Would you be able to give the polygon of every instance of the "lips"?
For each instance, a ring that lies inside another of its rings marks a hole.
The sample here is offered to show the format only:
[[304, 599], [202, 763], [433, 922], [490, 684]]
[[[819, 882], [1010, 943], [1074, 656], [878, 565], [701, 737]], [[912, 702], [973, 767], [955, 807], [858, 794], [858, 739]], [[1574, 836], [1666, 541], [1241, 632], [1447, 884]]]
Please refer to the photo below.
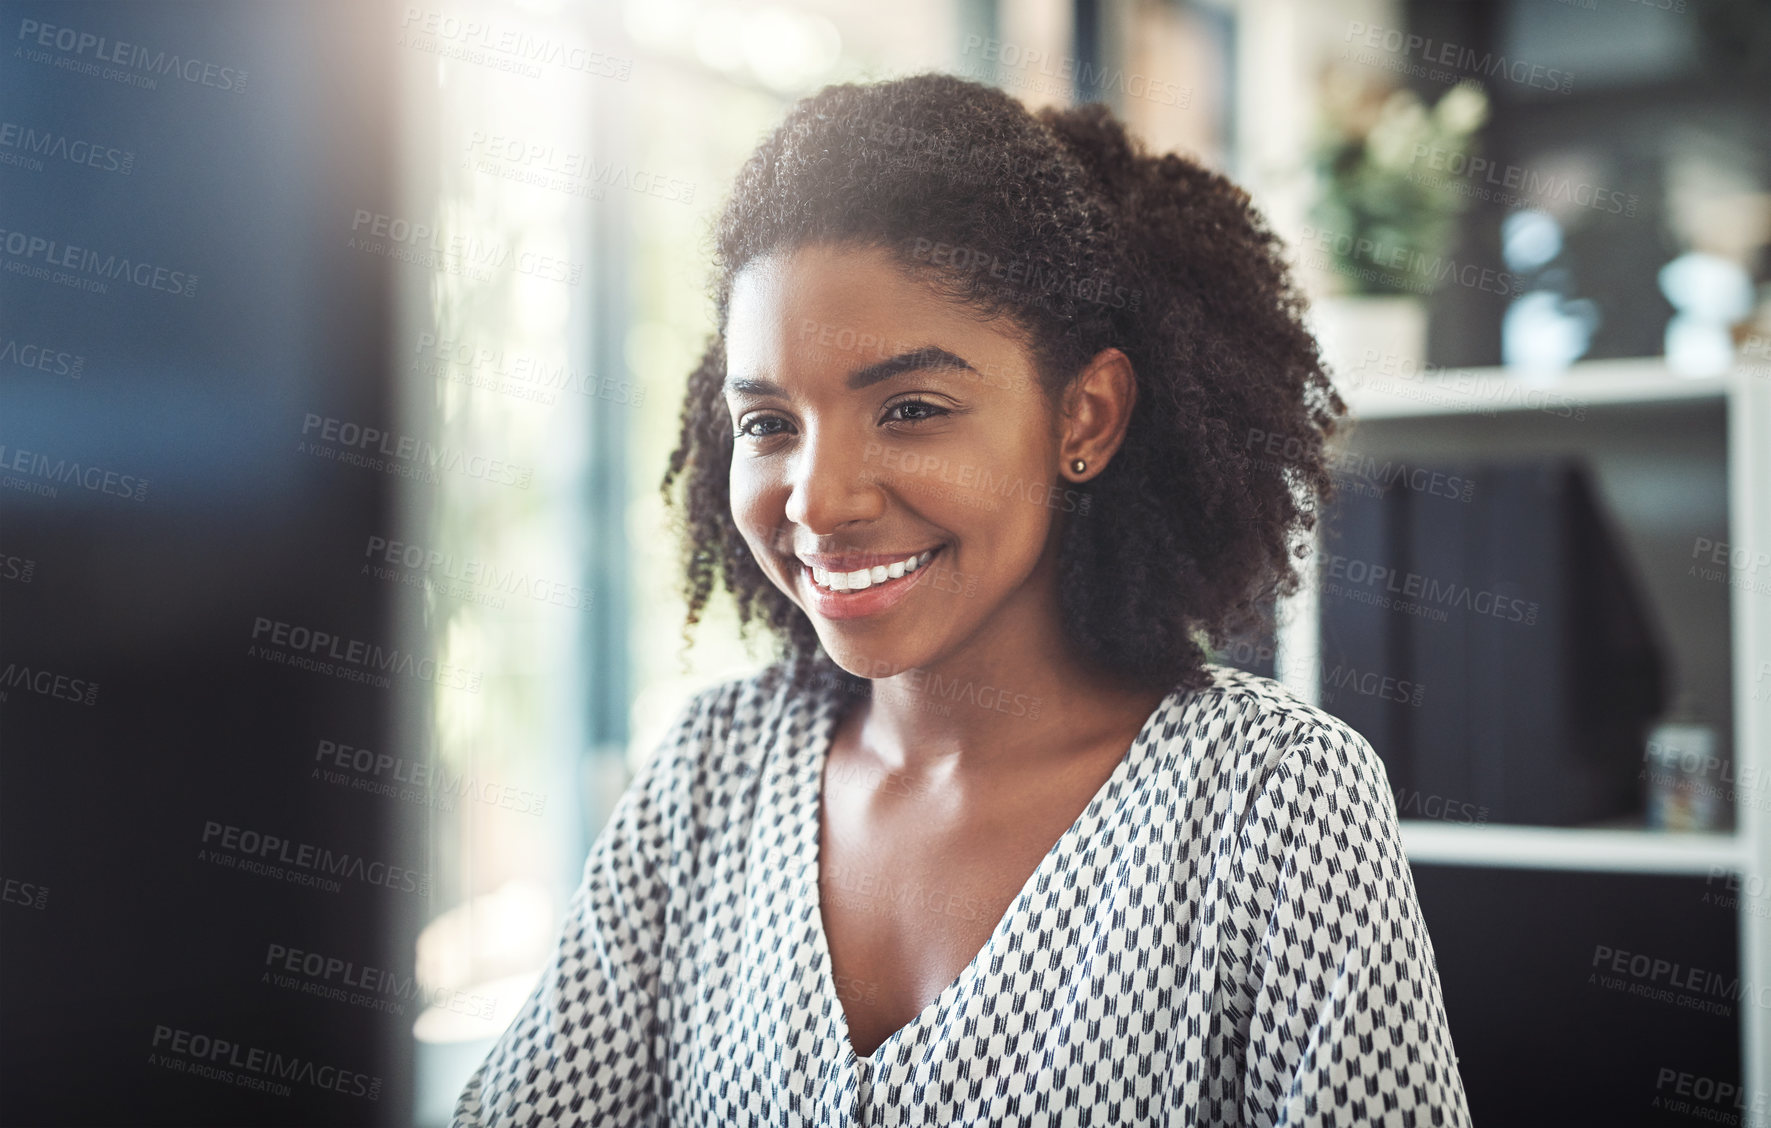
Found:
[[833, 592], [859, 591], [900, 578], [925, 566], [944, 546], [938, 546], [915, 553], [827, 555], [805, 554], [799, 558], [809, 571], [814, 584], [822, 590]]
[[[932, 571], [928, 562], [944, 555], [949, 545], [942, 544], [914, 553], [880, 554], [876, 553], [800, 554], [795, 562], [803, 579], [802, 602], [807, 611], [830, 623], [858, 624], [883, 614], [912, 596]], [[848, 587], [851, 580], [864, 586]]]

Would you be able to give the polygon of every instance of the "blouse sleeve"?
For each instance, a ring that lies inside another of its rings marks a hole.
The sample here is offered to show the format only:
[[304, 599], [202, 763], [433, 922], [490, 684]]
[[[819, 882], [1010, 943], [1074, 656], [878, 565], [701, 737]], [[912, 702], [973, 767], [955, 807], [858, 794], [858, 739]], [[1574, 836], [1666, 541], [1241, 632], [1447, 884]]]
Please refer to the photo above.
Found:
[[1244, 1066], [1243, 1122], [1268, 1128], [1334, 1125], [1426, 1125], [1467, 1128], [1470, 1120], [1443, 1003], [1436, 963], [1401, 843], [1394, 800], [1382, 762], [1362, 736], [1339, 722], [1320, 726], [1274, 768], [1251, 810], [1251, 829], [1269, 840], [1261, 876], [1273, 900], [1269, 925], [1257, 949], [1259, 974]]
[[663, 1014], [660, 1008], [660, 979], [671, 878], [668, 862], [683, 846], [688, 806], [687, 783], [699, 744], [706, 740], [707, 691], [693, 701], [623, 793], [590, 850], [580, 882], [568, 904], [561, 936], [535, 989], [466, 1084], [453, 1112], [452, 1128], [495, 1128], [648, 1124], [660, 1119], [663, 1106]]

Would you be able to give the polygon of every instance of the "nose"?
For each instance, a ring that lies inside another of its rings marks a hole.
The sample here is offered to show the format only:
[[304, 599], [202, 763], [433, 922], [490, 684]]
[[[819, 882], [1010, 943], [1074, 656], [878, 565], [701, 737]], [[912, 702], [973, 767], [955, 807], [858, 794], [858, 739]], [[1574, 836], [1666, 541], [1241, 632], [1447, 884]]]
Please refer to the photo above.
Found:
[[787, 519], [820, 536], [832, 535], [882, 516], [887, 500], [874, 472], [869, 451], [877, 446], [855, 436], [826, 429], [812, 429], [789, 461], [789, 494], [784, 511]]

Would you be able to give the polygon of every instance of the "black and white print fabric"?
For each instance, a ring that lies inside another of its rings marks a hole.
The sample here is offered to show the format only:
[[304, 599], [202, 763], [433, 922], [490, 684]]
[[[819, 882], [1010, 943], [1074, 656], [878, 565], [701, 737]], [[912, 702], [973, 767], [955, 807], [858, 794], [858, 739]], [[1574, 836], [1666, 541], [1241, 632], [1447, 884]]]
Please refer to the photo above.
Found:
[[1395, 803], [1380, 760], [1357, 732], [1266, 679], [1214, 666], [1210, 688], [1169, 693], [1095, 797], [1044, 857], [973, 962], [916, 1017], [864, 1059], [853, 1053], [818, 910], [820, 777], [840, 712], [840, 690], [793, 690], [775, 667], [700, 692], [625, 793], [594, 846], [543, 980], [460, 1094], [454, 1126], [753, 1125], [1331, 1125], [1466, 1126], [1469, 1121], [1431, 944], [1400, 843]]

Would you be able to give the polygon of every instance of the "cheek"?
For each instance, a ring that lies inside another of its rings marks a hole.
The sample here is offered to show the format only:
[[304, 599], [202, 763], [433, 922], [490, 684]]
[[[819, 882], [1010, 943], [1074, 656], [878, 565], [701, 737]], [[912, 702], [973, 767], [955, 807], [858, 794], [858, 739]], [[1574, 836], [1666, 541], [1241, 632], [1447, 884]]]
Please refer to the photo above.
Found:
[[944, 508], [960, 532], [962, 545], [970, 550], [955, 562], [977, 589], [1006, 592], [1018, 588], [1033, 572], [1046, 548], [1055, 514], [1048, 504], [1050, 477], [1041, 444], [1030, 442], [1006, 442], [986, 450], [973, 450], [965, 477], [952, 486]]
[[735, 461], [730, 474], [728, 493], [730, 509], [735, 524], [756, 552], [771, 550], [777, 533], [784, 521], [785, 493], [774, 489], [768, 475], [757, 472]]
[[976, 542], [1001, 542], [1005, 548], [1027, 540], [1037, 543], [1050, 516], [1040, 501], [1050, 492], [1046, 462], [1035, 445], [1011, 441], [980, 443], [968, 435], [968, 441], [904, 450], [880, 476], [898, 488], [902, 497], [959, 531], [970, 529]]

